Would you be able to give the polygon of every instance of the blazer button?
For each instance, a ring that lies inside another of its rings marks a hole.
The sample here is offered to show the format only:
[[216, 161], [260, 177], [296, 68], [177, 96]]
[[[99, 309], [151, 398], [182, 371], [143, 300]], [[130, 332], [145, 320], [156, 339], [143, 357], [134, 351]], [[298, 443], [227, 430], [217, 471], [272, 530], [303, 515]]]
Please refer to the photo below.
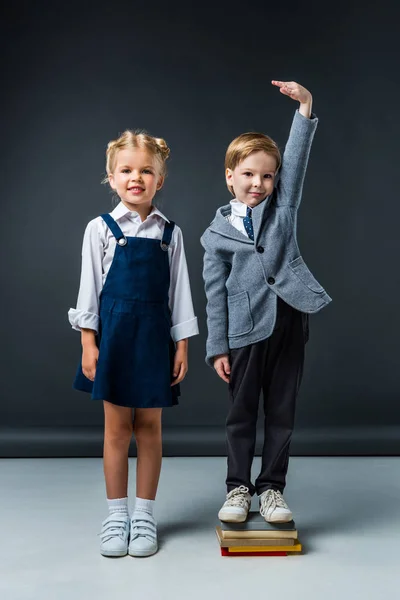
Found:
[[275, 279], [272, 277], [268, 277], [267, 282], [269, 283], [267, 284], [273, 285], [275, 283]]
[[256, 252], [262, 253], [264, 252], [264, 248], [261, 246], [257, 246], [256, 250], [258, 251]]

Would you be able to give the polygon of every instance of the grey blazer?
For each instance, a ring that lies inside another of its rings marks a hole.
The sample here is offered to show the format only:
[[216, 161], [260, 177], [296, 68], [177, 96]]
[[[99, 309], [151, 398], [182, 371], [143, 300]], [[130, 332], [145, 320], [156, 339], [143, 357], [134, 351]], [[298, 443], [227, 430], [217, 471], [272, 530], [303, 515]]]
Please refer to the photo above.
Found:
[[331, 298], [310, 272], [301, 256], [296, 238], [297, 212], [301, 199], [302, 189], [311, 146], [318, 121], [314, 114], [308, 120], [296, 111], [282, 161], [280, 175], [273, 193], [252, 210], [254, 242], [234, 227], [228, 220], [231, 210], [230, 204], [218, 208], [214, 219], [201, 237], [201, 243], [205, 251], [203, 274], [207, 299], [207, 323], [208, 331], [206, 361], [209, 366], [213, 366], [213, 357], [226, 353], [232, 348], [242, 347], [268, 338], [273, 333], [276, 317], [277, 296], [296, 309], [309, 314], [317, 312], [330, 302]]

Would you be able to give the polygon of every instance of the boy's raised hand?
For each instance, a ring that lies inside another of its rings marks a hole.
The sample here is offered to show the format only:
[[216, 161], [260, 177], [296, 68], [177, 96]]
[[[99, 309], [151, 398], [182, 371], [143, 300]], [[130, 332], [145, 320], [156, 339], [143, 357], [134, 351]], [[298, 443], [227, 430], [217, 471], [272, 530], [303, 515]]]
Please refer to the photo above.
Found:
[[280, 88], [280, 92], [285, 95], [286, 95], [302, 104], [309, 104], [312, 100], [312, 96], [310, 92], [306, 88], [295, 82], [284, 82], [280, 81], [272, 80], [273, 85]]

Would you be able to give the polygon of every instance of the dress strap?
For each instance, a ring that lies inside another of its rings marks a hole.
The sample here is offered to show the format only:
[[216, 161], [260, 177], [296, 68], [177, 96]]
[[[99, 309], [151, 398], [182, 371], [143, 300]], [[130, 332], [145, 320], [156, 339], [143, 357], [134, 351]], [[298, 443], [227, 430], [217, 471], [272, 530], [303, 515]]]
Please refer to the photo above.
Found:
[[165, 223], [164, 228], [163, 237], [161, 243], [161, 248], [165, 251], [167, 251], [171, 241], [173, 232], [175, 226], [175, 222], [171, 221]]
[[109, 228], [116, 239], [117, 243], [122, 246], [127, 245], [127, 240], [125, 236], [119, 226], [113, 218], [109, 213], [101, 214], [101, 217], [105, 222]]

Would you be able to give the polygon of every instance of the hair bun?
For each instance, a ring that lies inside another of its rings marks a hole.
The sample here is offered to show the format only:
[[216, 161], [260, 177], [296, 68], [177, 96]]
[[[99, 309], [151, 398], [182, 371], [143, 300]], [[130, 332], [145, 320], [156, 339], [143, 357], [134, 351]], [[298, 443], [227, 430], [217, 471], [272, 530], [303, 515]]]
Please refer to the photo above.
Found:
[[170, 150], [166, 142], [163, 138], [156, 138], [148, 134], [143, 130], [125, 130], [116, 140], [112, 140], [108, 143], [106, 153], [106, 167], [107, 177], [103, 180], [103, 184], [108, 181], [108, 176], [114, 172], [116, 158], [119, 151], [125, 149], [134, 149], [138, 148], [146, 150], [159, 162], [160, 172], [164, 177], [166, 174], [166, 167], [165, 163], [170, 154]]
[[163, 138], [154, 138], [156, 143], [159, 148], [162, 155], [165, 161], [169, 156], [170, 154], [170, 150], [166, 142]]

